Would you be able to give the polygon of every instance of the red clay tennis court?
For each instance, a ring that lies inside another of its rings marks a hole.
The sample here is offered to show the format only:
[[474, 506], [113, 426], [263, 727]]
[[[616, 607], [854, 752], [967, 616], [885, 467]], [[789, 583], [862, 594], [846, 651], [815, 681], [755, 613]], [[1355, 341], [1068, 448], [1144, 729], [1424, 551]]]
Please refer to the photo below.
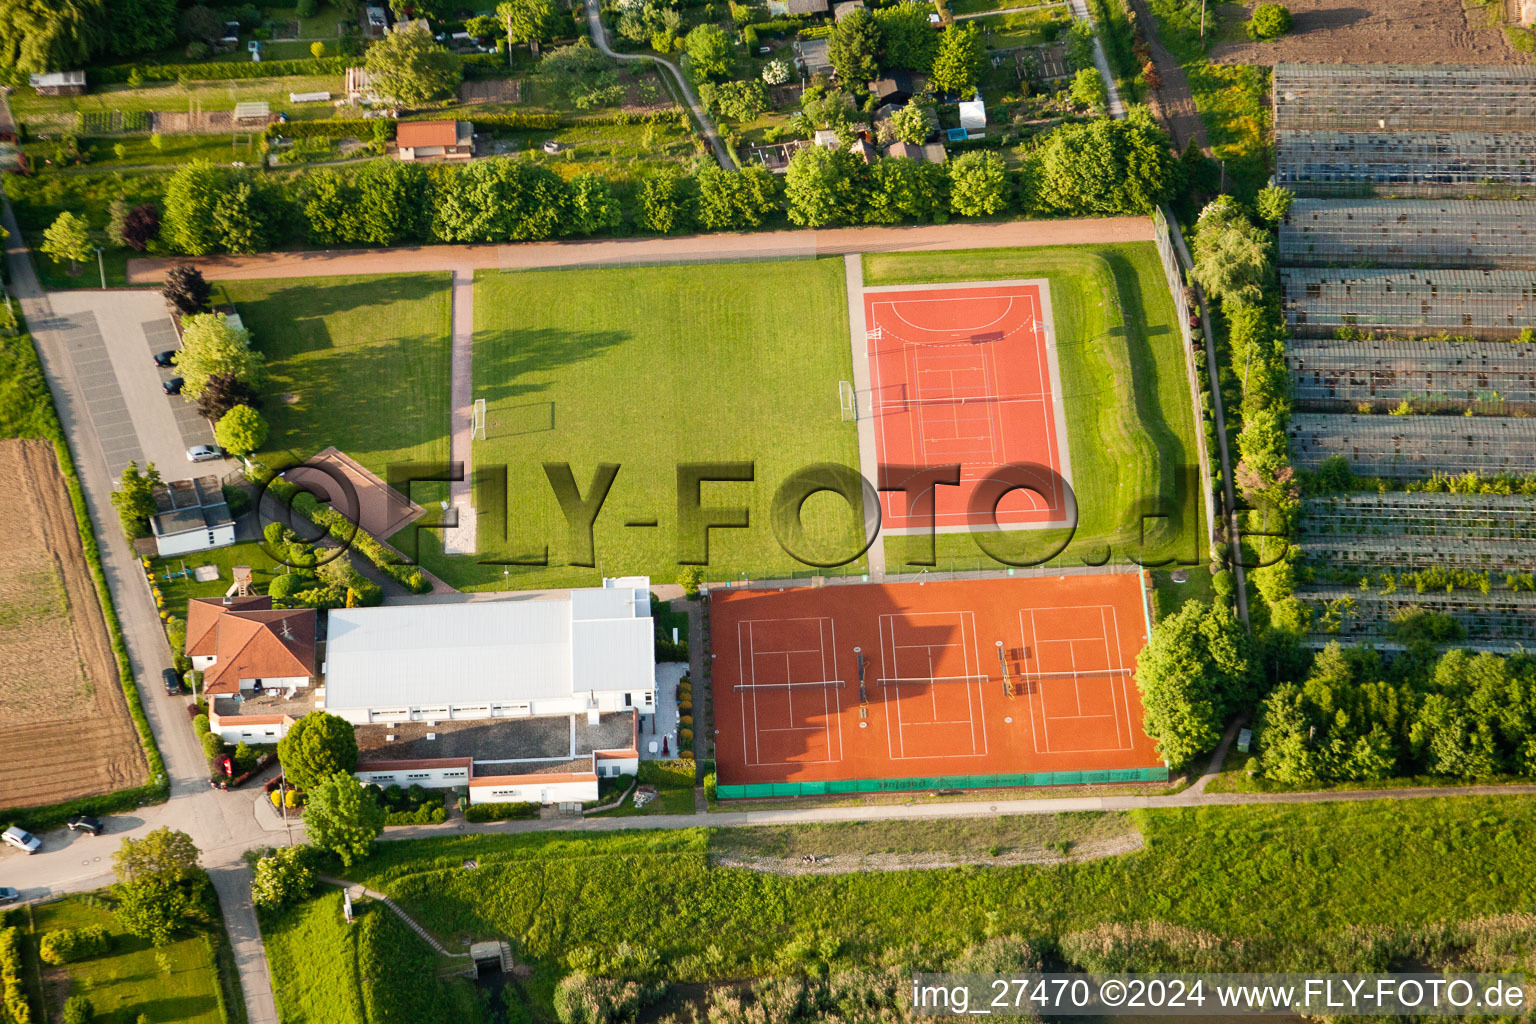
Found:
[[1149, 630], [1142, 576], [1134, 572], [1075, 576], [711, 592], [710, 605], [719, 795], [733, 797], [1163, 779], [1168, 771], [1145, 732], [1133, 667]]
[[[961, 464], [960, 485], [933, 488], [934, 524], [941, 532], [991, 525], [991, 516], [978, 516], [968, 508], [978, 481], [996, 466], [1027, 462], [1049, 470], [1018, 476], [1036, 490], [1012, 490], [997, 507], [996, 525], [1017, 528], [1065, 522], [1070, 499], [1060, 481], [1069, 475], [1046, 288], [1043, 280], [869, 288], [864, 291], [866, 343], [870, 374], [870, 406], [880, 467]], [[885, 531], [901, 533], [927, 528], [926, 515], [914, 515], [902, 491], [885, 491], [882, 496]], [[900, 487], [903, 480], [887, 471], [881, 486]]]

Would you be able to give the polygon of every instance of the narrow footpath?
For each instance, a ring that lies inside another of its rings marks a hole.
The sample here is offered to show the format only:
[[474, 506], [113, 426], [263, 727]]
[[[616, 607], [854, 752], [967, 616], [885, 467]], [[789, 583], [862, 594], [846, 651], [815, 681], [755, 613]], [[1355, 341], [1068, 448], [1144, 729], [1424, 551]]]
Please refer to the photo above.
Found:
[[736, 162], [720, 137], [706, 110], [684, 74], [674, 63], [661, 57], [647, 54], [625, 54], [614, 51], [609, 44], [598, 0], [586, 0], [586, 11], [592, 38], [599, 51], [612, 59], [623, 61], [652, 61], [669, 72], [690, 108], [695, 119], [721, 166], [728, 170], [737, 170]]

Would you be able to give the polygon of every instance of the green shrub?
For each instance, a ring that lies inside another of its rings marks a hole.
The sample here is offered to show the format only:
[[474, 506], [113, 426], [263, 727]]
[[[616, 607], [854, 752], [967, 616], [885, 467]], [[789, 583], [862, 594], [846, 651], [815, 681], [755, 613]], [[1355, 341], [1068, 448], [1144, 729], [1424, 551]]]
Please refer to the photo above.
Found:
[[0, 1001], [13, 1024], [32, 1024], [31, 1005], [24, 989], [22, 955], [22, 934], [19, 928], [10, 927], [0, 930]]
[[111, 942], [109, 933], [103, 926], [88, 926], [76, 929], [64, 929], [48, 932], [40, 940], [39, 955], [44, 962], [56, 966], [103, 955], [109, 951]]
[[539, 805], [535, 803], [504, 802], [494, 803], [472, 804], [465, 808], [464, 815], [467, 821], [475, 823], [516, 819], [528, 819], [538, 817]]
[[680, 753], [691, 750], [694, 738], [694, 734], [692, 730], [687, 728], [681, 728], [678, 733], [678, 745]]
[[218, 81], [253, 78], [275, 77], [343, 75], [352, 60], [344, 55], [319, 59], [267, 60], [256, 62], [237, 61], [139, 65], [116, 65], [91, 70], [89, 77], [93, 85], [127, 82], [130, 75], [137, 70], [140, 81], [174, 82], [179, 81]]
[[222, 738], [219, 734], [210, 732], [202, 736], [201, 743], [206, 757], [211, 759], [217, 756], [222, 752], [224, 744]]
[[680, 760], [664, 761], [644, 760], [639, 762], [638, 778], [641, 783], [646, 783], [663, 787], [690, 788], [694, 786], [696, 777], [695, 766], [691, 763]]
[[387, 129], [387, 138], [393, 138], [395, 125], [393, 120], [352, 118], [334, 118], [325, 120], [295, 121], [269, 124], [265, 133], [268, 138], [307, 139], [313, 138], [332, 139], [354, 138], [363, 139], [373, 139], [377, 127], [381, 125]]
[[1520, 26], [1506, 25], [1504, 29], [1505, 36], [1512, 48], [1519, 52], [1530, 53], [1536, 50], [1536, 35], [1530, 30]]
[[679, 724], [681, 727], [691, 729], [694, 724], [692, 716], [688, 714], [684, 714], [680, 717]]
[[1285, 35], [1292, 28], [1292, 17], [1287, 8], [1280, 4], [1271, 2], [1265, 2], [1258, 5], [1247, 25], [1248, 36], [1256, 40], [1268, 40]]
[[71, 997], [66, 1001], [63, 1011], [62, 1018], [63, 1024], [91, 1024], [95, 1019], [95, 1007], [89, 998], [83, 995], [76, 995]]
[[193, 718], [193, 728], [195, 734], [201, 737], [210, 733], [210, 723], [209, 716], [205, 714], [199, 714]]

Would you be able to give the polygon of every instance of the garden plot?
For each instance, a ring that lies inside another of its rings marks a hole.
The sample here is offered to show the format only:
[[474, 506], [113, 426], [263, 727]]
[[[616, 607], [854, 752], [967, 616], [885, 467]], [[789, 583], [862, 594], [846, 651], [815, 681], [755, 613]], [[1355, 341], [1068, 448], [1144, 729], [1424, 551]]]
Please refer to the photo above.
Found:
[[0, 749], [5, 750], [4, 771], [0, 773], [0, 807], [38, 806], [142, 784], [147, 773], [138, 741], [126, 707], [97, 594], [75, 526], [74, 510], [50, 442], [15, 439], [0, 441], [0, 481], [4, 484], [0, 510], [0, 528], [11, 541], [0, 555]]

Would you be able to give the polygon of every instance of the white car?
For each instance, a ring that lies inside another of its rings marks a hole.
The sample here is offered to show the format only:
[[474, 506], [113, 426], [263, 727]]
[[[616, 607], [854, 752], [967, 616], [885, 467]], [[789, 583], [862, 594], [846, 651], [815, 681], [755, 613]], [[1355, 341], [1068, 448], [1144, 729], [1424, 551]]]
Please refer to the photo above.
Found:
[[6, 843], [30, 855], [38, 851], [41, 844], [39, 840], [28, 832], [16, 826], [10, 826], [0, 834], [0, 838]]
[[209, 445], [195, 445], [187, 449], [186, 454], [189, 461], [195, 463], [220, 459], [224, 458], [224, 452], [220, 447]]

